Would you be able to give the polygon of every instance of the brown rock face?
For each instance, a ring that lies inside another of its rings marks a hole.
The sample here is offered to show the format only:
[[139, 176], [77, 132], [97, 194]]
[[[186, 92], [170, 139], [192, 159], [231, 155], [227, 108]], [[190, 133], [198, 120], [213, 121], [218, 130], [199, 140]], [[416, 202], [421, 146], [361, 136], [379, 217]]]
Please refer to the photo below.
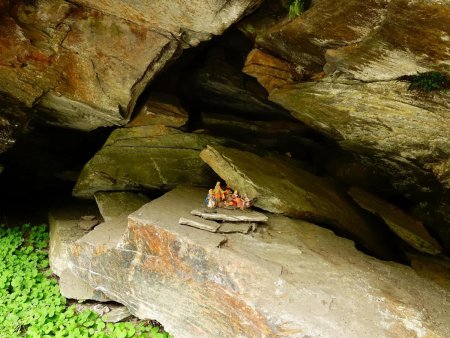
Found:
[[391, 263], [382, 262], [358, 252], [350, 241], [337, 237], [329, 231], [299, 220], [294, 220], [281, 216], [270, 216], [267, 227], [252, 235], [235, 234], [221, 235], [179, 225], [177, 220], [199, 206], [204, 198], [205, 189], [177, 188], [130, 215], [127, 229], [123, 228], [124, 236], [107, 236], [95, 230], [79, 240], [72, 247], [73, 272], [94, 287], [103, 290], [109, 297], [126, 305], [137, 317], [158, 319], [174, 337], [262, 337], [296, 337], [300, 336], [350, 338], [428, 336], [447, 337], [450, 332], [448, 321], [450, 293], [416, 275], [410, 268]]
[[446, 90], [421, 95], [416, 92], [407, 90], [408, 84], [398, 81], [363, 83], [356, 81], [341, 80], [329, 81], [324, 80], [317, 82], [307, 82], [284, 87], [271, 93], [270, 99], [291, 111], [294, 116], [337, 141], [344, 148], [365, 156], [368, 163], [391, 177], [392, 184], [396, 190], [406, 195], [415, 203], [421, 203], [435, 198], [435, 206], [427, 205], [429, 217], [421, 217], [438, 235], [446, 250], [450, 250], [450, 211], [447, 206], [445, 193], [449, 188], [446, 172], [450, 155], [450, 142], [448, 137], [450, 122], [448, 112], [450, 108], [449, 94]]
[[126, 123], [138, 97], [149, 82], [180, 49], [194, 45], [224, 31], [229, 25], [259, 5], [260, 0], [245, 0], [230, 2], [225, 5], [219, 0], [213, 1], [204, 6], [200, 2], [168, 1], [69, 1], [58, 0], [18, 1], [0, 0], [0, 32], [0, 100], [5, 96], [12, 98], [15, 105], [37, 108], [39, 117], [50, 124], [83, 130], [91, 130], [101, 126], [121, 125]]
[[256, 78], [261, 85], [269, 92], [276, 88], [279, 88], [285, 85], [300, 81], [303, 76], [295, 71], [293, 64], [276, 58], [257, 49], [254, 49], [248, 54], [243, 71], [245, 73]]
[[0, 73], [4, 80], [0, 84], [0, 92], [4, 92], [29, 106], [37, 106], [45, 111], [45, 117], [50, 123], [67, 127], [85, 130], [93, 129], [99, 126], [122, 124], [134, 106], [137, 97], [151, 78], [175, 52], [178, 45], [163, 35], [121, 19], [90, 9], [77, 7], [63, 1], [48, 2], [38, 1], [33, 6], [20, 3], [10, 6], [8, 11], [2, 13], [1, 29], [9, 33], [0, 38], [2, 67]]

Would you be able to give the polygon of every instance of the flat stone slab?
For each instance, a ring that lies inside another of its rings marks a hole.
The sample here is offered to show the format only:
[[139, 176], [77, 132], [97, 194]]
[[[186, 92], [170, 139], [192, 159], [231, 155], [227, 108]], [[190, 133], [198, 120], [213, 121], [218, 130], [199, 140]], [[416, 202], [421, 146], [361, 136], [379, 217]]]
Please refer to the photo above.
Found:
[[189, 212], [198, 207], [204, 198], [204, 189], [180, 187], [149, 203], [130, 215], [127, 230], [113, 248], [82, 238], [73, 247], [71, 260], [85, 280], [92, 286], [103, 290], [109, 297], [127, 306], [133, 315], [143, 319], [156, 319], [175, 337], [191, 338], [206, 337], [284, 337], [289, 338], [308, 337], [361, 338], [386, 337], [450, 337], [450, 293], [437, 285], [420, 277], [409, 267], [394, 263], [377, 260], [358, 251], [352, 241], [338, 237], [332, 232], [301, 220], [278, 216], [270, 216], [267, 224], [249, 235], [237, 234], [221, 235], [178, 224], [180, 217], [192, 217]]
[[179, 224], [193, 227], [199, 229], [215, 233], [242, 233], [246, 234], [253, 230], [257, 229], [257, 224], [248, 222], [218, 222], [204, 219], [199, 217], [195, 217], [195, 218], [191, 216], [190, 218], [186, 218], [182, 217], [179, 220]]
[[255, 223], [243, 222], [235, 222], [229, 223], [231, 222], [224, 222], [226, 223], [222, 223], [218, 231], [220, 233], [240, 233], [247, 234], [251, 231], [255, 231], [257, 228], [257, 224]]
[[221, 208], [217, 209], [195, 209], [191, 211], [191, 214], [197, 216], [210, 220], [229, 222], [265, 222], [269, 219], [267, 216], [261, 213], [256, 211], [250, 210], [230, 209]]
[[69, 260], [69, 253], [71, 244], [86, 234], [86, 230], [79, 226], [81, 221], [82, 223], [84, 215], [90, 215], [100, 218], [100, 215], [94, 203], [79, 203], [81, 204], [73, 205], [68, 207], [50, 211], [49, 216], [49, 233], [50, 237], [49, 246], [49, 262], [52, 272], [59, 276], [67, 267]]
[[351, 197], [363, 208], [377, 215], [383, 219], [390, 229], [406, 242], [416, 249], [429, 254], [439, 254], [442, 250], [439, 244], [429, 233], [423, 224], [423, 223], [399, 208], [366, 191], [356, 187], [352, 187], [348, 192]]
[[88, 231], [90, 230], [100, 223], [100, 222], [98, 219], [94, 218], [92, 219], [80, 219], [82, 220], [78, 222], [78, 226], [82, 229], [86, 231]]
[[205, 220], [200, 218], [196, 219], [197, 218], [186, 218], [182, 217], [178, 220], [180, 225], [185, 225], [215, 233], [221, 226], [221, 224], [217, 222]]

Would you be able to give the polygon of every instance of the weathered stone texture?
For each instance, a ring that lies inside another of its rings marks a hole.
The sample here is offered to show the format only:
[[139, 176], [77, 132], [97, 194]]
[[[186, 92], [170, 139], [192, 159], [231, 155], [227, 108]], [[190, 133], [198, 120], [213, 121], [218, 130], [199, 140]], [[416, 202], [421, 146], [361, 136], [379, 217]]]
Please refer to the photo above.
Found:
[[293, 20], [284, 20], [267, 29], [260, 31], [256, 38], [257, 44], [274, 55], [300, 66], [307, 72], [321, 72], [325, 61], [325, 51], [357, 42], [369, 34], [372, 30], [382, 19], [385, 14], [387, 2], [383, 0], [372, 0], [363, 2], [353, 0], [342, 3], [331, 0], [314, 1], [311, 8], [300, 16]]
[[[405, 75], [412, 75], [418, 72], [439, 71], [450, 75], [450, 27], [448, 23], [450, 19], [450, 3], [446, 1], [434, 0], [430, 1], [426, 0], [415, 1], [401, 0], [389, 1], [381, 21], [366, 38], [356, 44], [341, 48], [328, 50], [325, 56], [327, 62], [324, 69], [327, 73], [340, 72], [348, 74], [356, 79], [364, 81], [383, 81], [396, 79]], [[354, 26], [350, 23], [349, 28]]]
[[134, 105], [136, 99], [152, 76], [171, 58], [177, 48], [177, 44], [162, 34], [150, 30], [127, 21], [91, 9], [78, 7], [60, 0], [52, 2], [38, 1], [33, 5], [18, 4], [9, 6], [9, 11], [2, 13], [1, 29], [9, 32], [0, 39], [2, 63], [0, 73], [3, 79], [0, 90], [28, 106], [38, 106], [45, 111], [45, 118], [49, 123], [84, 130], [90, 130], [100, 126], [123, 124]]
[[178, 56], [180, 50], [194, 45], [224, 31], [227, 27], [258, 6], [261, 0], [243, 0], [224, 3], [218, 0], [210, 1], [206, 7], [202, 2], [168, 1], [69, 1], [57, 0], [19, 1], [1, 0], [0, 5], [0, 78], [0, 101], [4, 94], [12, 98], [16, 105], [36, 108], [41, 119], [50, 124], [83, 130], [91, 130], [101, 126], [122, 125], [126, 123], [138, 97], [146, 86], [168, 61]]
[[103, 148], [86, 164], [81, 173], [73, 192], [74, 196], [91, 198], [95, 192], [100, 191], [156, 189], [168, 189], [180, 184], [190, 184], [200, 186], [207, 186], [214, 182], [215, 175], [199, 157], [199, 153], [207, 144], [220, 142], [220, 140], [207, 135], [186, 133], [162, 126], [148, 126], [144, 127], [124, 128], [113, 131]]
[[302, 336], [325, 337], [399, 337], [413, 336], [445, 337], [450, 334], [450, 327], [447, 319], [450, 308], [450, 294], [436, 285], [417, 276], [410, 268], [392, 263], [382, 262], [358, 252], [351, 241], [336, 237], [332, 232], [302, 221], [279, 216], [270, 216], [267, 227], [252, 235], [230, 234], [225, 236], [179, 225], [177, 220], [201, 204], [204, 197], [204, 189], [178, 188], [143, 207], [131, 215], [124, 238], [115, 237], [114, 241], [92, 237], [80, 239], [72, 248], [73, 270], [92, 286], [100, 288], [113, 299], [126, 305], [135, 316], [159, 320], [175, 337], [296, 337]]
[[261, 51], [258, 49], [253, 49], [247, 56], [243, 72], [250, 76], [255, 77], [260, 84], [269, 92], [276, 88], [282, 87], [285, 85], [301, 81], [302, 77], [301, 72], [297, 72], [293, 64], [279, 59]]
[[102, 216], [105, 221], [110, 221], [118, 217], [127, 216], [138, 209], [143, 205], [149, 202], [151, 200], [144, 195], [139, 193], [125, 192], [99, 192], [94, 195], [100, 212]]

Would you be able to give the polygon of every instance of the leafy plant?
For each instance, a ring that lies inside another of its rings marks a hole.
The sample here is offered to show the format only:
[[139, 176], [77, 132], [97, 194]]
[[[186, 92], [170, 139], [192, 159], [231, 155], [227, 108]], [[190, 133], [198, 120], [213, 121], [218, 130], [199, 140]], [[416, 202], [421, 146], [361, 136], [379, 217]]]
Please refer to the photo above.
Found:
[[160, 332], [160, 328], [142, 323], [134, 324], [129, 322], [112, 324], [104, 322], [97, 313], [90, 310], [77, 312], [74, 306], [67, 307], [65, 298], [61, 296], [57, 282], [51, 278], [51, 272], [48, 268], [48, 255], [45, 249], [48, 245], [48, 233], [46, 225], [34, 226], [28, 224], [15, 228], [0, 227], [0, 338], [12, 338], [19, 337], [34, 338], [61, 337], [78, 338], [82, 337], [105, 338], [122, 338], [133, 337], [170, 338], [169, 333]]
[[292, 19], [299, 16], [301, 14], [305, 11], [305, 0], [288, 0], [289, 12], [289, 18]]
[[418, 90], [426, 92], [437, 90], [442, 90], [450, 87], [450, 81], [445, 74], [438, 72], [433, 71], [429, 72], [419, 73], [416, 75], [403, 76], [403, 77], [399, 79], [409, 81], [410, 83], [408, 90]]

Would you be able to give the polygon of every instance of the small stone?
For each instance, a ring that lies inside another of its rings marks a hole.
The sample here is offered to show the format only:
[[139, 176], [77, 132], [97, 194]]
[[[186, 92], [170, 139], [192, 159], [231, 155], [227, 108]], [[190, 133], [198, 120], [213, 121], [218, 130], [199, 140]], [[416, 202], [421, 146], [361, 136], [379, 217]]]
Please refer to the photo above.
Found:
[[123, 306], [122, 306], [112, 310], [108, 313], [102, 317], [102, 320], [106, 322], [115, 323], [122, 321], [127, 318], [131, 316], [131, 312], [130, 311], [127, 307]]
[[95, 312], [100, 316], [102, 316], [107, 313], [110, 312], [110, 308], [108, 306], [101, 304], [97, 304], [92, 307], [91, 306], [91, 310]]
[[213, 221], [206, 220], [199, 218], [197, 220], [184, 218], [185, 217], [181, 217], [179, 220], [179, 224], [181, 225], [185, 225], [193, 227], [211, 232], [217, 232], [217, 231], [221, 226], [221, 224]]
[[225, 209], [221, 208], [223, 209], [205, 210], [195, 209], [191, 211], [191, 214], [197, 216], [210, 220], [222, 221], [233, 222], [266, 222], [268, 219], [268, 217], [262, 213], [250, 210], [230, 209]]
[[90, 230], [94, 227], [100, 223], [98, 219], [95, 219], [91, 220], [83, 220], [79, 222], [78, 223], [79, 227], [84, 230]]

